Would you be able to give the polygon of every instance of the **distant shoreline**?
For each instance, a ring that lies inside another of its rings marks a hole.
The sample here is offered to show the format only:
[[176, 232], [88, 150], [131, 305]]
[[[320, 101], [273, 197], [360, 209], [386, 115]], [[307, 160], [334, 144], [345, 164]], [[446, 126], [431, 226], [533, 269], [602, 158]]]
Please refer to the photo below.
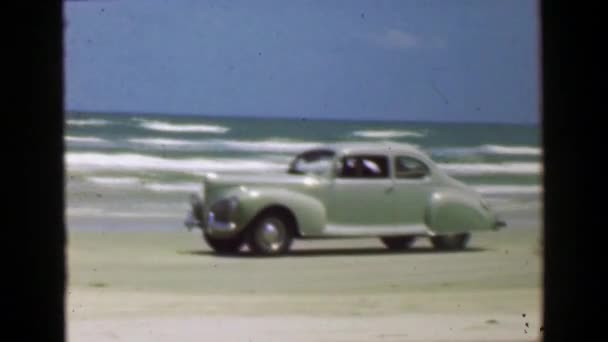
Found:
[[110, 111], [106, 112], [85, 110], [65, 110], [66, 118], [75, 117], [79, 115], [99, 115], [122, 116], [134, 116], [165, 117], [170, 116], [184, 118], [211, 119], [224, 119], [231, 120], [248, 119], [271, 120], [304, 121], [323, 121], [340, 122], [342, 121], [368, 123], [400, 123], [423, 124], [470, 125], [496, 125], [537, 128], [540, 129], [540, 123], [528, 122], [530, 123], [479, 121], [460, 121], [462, 122], [448, 121], [416, 120], [408, 119], [403, 120], [388, 118], [365, 119], [334, 117], [295, 117], [248, 114], [216, 114], [172, 113], [132, 112]]

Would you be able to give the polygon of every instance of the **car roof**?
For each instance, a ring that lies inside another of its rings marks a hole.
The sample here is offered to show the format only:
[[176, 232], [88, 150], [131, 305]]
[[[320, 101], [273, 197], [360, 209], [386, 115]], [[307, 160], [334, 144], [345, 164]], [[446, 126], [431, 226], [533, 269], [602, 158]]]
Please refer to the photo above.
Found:
[[329, 149], [335, 151], [338, 155], [359, 154], [375, 154], [379, 153], [389, 155], [404, 154], [423, 157], [428, 159], [428, 156], [414, 145], [392, 142], [366, 142], [362, 143], [356, 142], [345, 142], [341, 143], [337, 143], [324, 145], [321, 149]]

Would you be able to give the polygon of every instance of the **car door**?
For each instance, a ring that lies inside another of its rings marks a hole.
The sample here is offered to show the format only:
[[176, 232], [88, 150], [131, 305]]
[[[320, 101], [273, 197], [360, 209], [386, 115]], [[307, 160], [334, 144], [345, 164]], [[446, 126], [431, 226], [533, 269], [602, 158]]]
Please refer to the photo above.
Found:
[[424, 224], [425, 211], [428, 204], [429, 197], [432, 192], [432, 181], [429, 167], [422, 161], [412, 156], [402, 155], [394, 156], [393, 165], [393, 170], [395, 186], [393, 194], [395, 214], [400, 226], [407, 226]]
[[335, 227], [342, 227], [358, 229], [368, 229], [375, 225], [389, 225], [397, 222], [393, 208], [393, 182], [390, 176], [390, 166], [389, 158], [384, 155], [349, 155], [339, 159], [339, 166], [331, 187], [330, 202], [328, 210], [328, 223]]

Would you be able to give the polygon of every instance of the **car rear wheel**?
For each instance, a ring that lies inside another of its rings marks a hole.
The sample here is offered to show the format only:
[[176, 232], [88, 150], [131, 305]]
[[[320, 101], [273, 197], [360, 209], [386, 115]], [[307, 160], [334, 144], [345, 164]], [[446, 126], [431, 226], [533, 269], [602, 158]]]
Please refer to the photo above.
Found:
[[401, 236], [399, 237], [385, 237], [381, 238], [382, 243], [390, 250], [402, 250], [410, 248], [417, 238], [413, 236]]
[[439, 235], [431, 237], [431, 242], [434, 247], [439, 250], [460, 250], [465, 249], [470, 238], [470, 233], [456, 233], [458, 234], [453, 234]]
[[216, 253], [221, 254], [233, 254], [238, 253], [244, 243], [244, 239], [240, 236], [232, 238], [215, 238], [203, 232], [203, 236], [206, 242]]
[[290, 247], [294, 236], [292, 228], [288, 225], [289, 221], [284, 217], [277, 214], [268, 214], [261, 217], [248, 229], [246, 239], [250, 250], [257, 255], [270, 256], [274, 256], [286, 253]]

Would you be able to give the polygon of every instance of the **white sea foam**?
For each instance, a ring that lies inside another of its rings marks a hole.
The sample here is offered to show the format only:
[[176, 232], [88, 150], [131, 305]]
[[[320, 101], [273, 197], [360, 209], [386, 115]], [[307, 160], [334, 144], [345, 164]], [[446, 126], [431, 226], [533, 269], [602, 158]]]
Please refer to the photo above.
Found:
[[76, 119], [71, 119], [66, 121], [68, 125], [79, 126], [102, 126], [110, 124], [110, 122], [106, 120], [96, 119], [84, 119], [80, 120]]
[[432, 154], [440, 155], [453, 156], [486, 155], [524, 155], [537, 156], [541, 154], [541, 149], [533, 146], [514, 146], [492, 145], [480, 145], [482, 146], [466, 147], [457, 147], [435, 148], [431, 149]]
[[367, 138], [388, 138], [409, 137], [423, 137], [427, 134], [413, 131], [401, 130], [362, 130], [360, 131], [356, 131], [352, 133], [355, 136]]
[[297, 142], [291, 141], [270, 140], [266, 141], [224, 141], [219, 144], [229, 149], [245, 151], [268, 152], [300, 152], [311, 148], [320, 146], [322, 144], [310, 142]]
[[105, 143], [109, 142], [107, 140], [95, 137], [81, 137], [69, 136], [65, 136], [65, 140], [68, 142], [83, 143]]
[[101, 185], [116, 186], [135, 185], [141, 182], [139, 179], [134, 177], [87, 177], [86, 179], [91, 182]]
[[149, 138], [144, 138], [140, 139], [129, 139], [128, 142], [135, 144], [146, 145], [160, 147], [174, 147], [195, 146], [199, 145], [202, 143], [195, 141], [173, 139]]
[[497, 154], [516, 155], [541, 155], [541, 149], [536, 147], [528, 146], [513, 146], [491, 145], [483, 145], [482, 147], [489, 153]]
[[152, 147], [156, 147], [165, 149], [170, 148], [188, 149], [192, 150], [209, 151], [209, 150], [222, 151], [228, 150], [235, 151], [258, 152], [277, 152], [294, 153], [301, 152], [307, 149], [319, 146], [322, 144], [311, 142], [304, 142], [285, 140], [241, 141], [243, 140], [197, 140], [145, 138], [141, 139], [129, 139], [129, 143]]
[[69, 208], [69, 206], [66, 210], [68, 216], [73, 217], [101, 217], [105, 218], [109, 217], [132, 218], [167, 218], [180, 217], [181, 213], [161, 212], [139, 211], [141, 212], [133, 211], [124, 211], [106, 210], [98, 208]]
[[160, 121], [155, 121], [140, 119], [136, 121], [138, 121], [142, 127], [151, 130], [167, 132], [196, 132], [207, 133], [222, 134], [227, 132], [229, 128], [217, 125], [191, 124], [176, 124]]
[[473, 185], [473, 188], [477, 191], [482, 194], [495, 195], [512, 195], [523, 194], [521, 195], [530, 194], [539, 194], [542, 192], [542, 188], [540, 186], [532, 185], [488, 185]]
[[542, 167], [539, 163], [517, 162], [511, 163], [497, 163], [493, 164], [489, 163], [447, 163], [439, 164], [439, 167], [451, 174], [460, 175], [472, 175], [495, 174], [504, 174], [523, 175], [538, 174], [542, 172]]
[[153, 183], [149, 183], [144, 185], [145, 188], [156, 192], [195, 192], [201, 188], [201, 183], [181, 183], [169, 184]]
[[155, 157], [145, 155], [128, 153], [121, 154], [85, 153], [75, 152], [66, 154], [67, 167], [72, 170], [117, 170], [140, 171], [168, 171], [194, 174], [198, 175], [207, 172], [237, 171], [250, 172], [257, 172], [270, 171], [284, 169], [286, 165], [261, 160], [220, 158], [218, 159], [174, 159]]
[[201, 183], [175, 183], [171, 184], [159, 183], [147, 183], [136, 177], [87, 177], [86, 180], [99, 185], [111, 187], [129, 187], [140, 186], [145, 189], [157, 192], [188, 192], [195, 191], [201, 187]]

